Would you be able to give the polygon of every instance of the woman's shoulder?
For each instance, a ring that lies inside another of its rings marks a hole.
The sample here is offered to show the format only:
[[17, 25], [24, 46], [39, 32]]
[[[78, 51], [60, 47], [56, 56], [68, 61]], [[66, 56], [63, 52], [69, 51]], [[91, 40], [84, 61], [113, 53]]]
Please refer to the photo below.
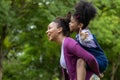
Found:
[[72, 43], [76, 42], [73, 38], [69, 37], [66, 37], [65, 40], [65, 42], [74, 42]]
[[73, 38], [67, 37], [64, 39], [64, 50], [71, 52], [72, 51], [74, 46], [75, 46], [76, 42]]
[[64, 45], [68, 47], [68, 46], [71, 47], [72, 47], [77, 44], [77, 41], [72, 38], [68, 37], [66, 37], [64, 41]]

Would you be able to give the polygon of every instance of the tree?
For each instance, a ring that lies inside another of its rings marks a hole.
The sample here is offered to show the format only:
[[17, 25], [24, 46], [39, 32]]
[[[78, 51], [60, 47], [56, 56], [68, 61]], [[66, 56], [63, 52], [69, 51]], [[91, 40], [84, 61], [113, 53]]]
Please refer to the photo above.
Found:
[[[113, 80], [117, 80], [120, 78], [117, 75], [118, 71], [119, 73], [120, 67], [119, 69], [120, 61], [119, 63], [120, 59], [120, 55], [119, 50], [120, 44], [118, 44], [120, 41], [120, 37], [118, 36], [120, 33], [118, 30], [120, 29], [119, 27], [120, 23], [119, 19], [120, 19], [119, 17], [120, 15], [119, 16], [120, 11], [117, 11], [120, 9], [119, 4], [120, 6], [120, 1], [117, 0], [113, 1], [99, 1], [101, 0], [97, 1], [97, 0], [95, 2], [96, 7], [97, 5], [98, 11], [98, 15], [96, 19], [94, 20], [93, 24], [94, 28], [92, 28], [93, 32], [97, 35], [97, 37], [105, 52], [108, 58], [109, 62], [108, 68], [106, 74], [105, 72], [106, 78], [106, 79]], [[112, 77], [109, 77], [110, 76]]]
[[[4, 68], [4, 75], [3, 79], [5, 80], [9, 78], [9, 79], [13, 80], [19, 79], [23, 76], [25, 80], [28, 79], [49, 79], [54, 79], [58, 77], [59, 77], [61, 71], [59, 71], [59, 66], [58, 68], [59, 63], [58, 62], [59, 56], [57, 55], [59, 51], [59, 48], [54, 51], [53, 51], [55, 48], [48, 45], [49, 44], [50, 44], [47, 40], [46, 36], [45, 31], [47, 28], [47, 24], [52, 20], [58, 15], [64, 15], [67, 11], [69, 9], [71, 9], [67, 6], [73, 5], [72, 4], [66, 2], [67, 3], [63, 4], [63, 1], [59, 1], [59, 4], [57, 4], [57, 0], [55, 1], [49, 0], [45, 1], [41, 0], [33, 0], [35, 1], [29, 0], [22, 1], [20, 0], [11, 0], [7, 1], [1, 0], [0, 3], [1, 3], [0, 10], [0, 14], [1, 22], [0, 20], [1, 40], [1, 50], [4, 51], [0, 53], [3, 59], [4, 56], [4, 64], [3, 62]], [[2, 70], [2, 61], [0, 60], [1, 61], [1, 65], [0, 69]], [[54, 64], [53, 66], [53, 61], [57, 61]], [[58, 47], [58, 46], [54, 44], [54, 46]], [[67, 5], [65, 6], [60, 6], [62, 5]], [[46, 73], [49, 72], [50, 74]], [[70, 1], [74, 2], [72, 0]], [[4, 37], [4, 38], [2, 37], [3, 35]], [[48, 48], [46, 47], [47, 45], [48, 47]], [[66, 8], [66, 10], [65, 9], [63, 8]], [[2, 34], [4, 33], [5, 35]], [[49, 63], [47, 62], [50, 61]], [[6, 65], [9, 64], [8, 66]]]

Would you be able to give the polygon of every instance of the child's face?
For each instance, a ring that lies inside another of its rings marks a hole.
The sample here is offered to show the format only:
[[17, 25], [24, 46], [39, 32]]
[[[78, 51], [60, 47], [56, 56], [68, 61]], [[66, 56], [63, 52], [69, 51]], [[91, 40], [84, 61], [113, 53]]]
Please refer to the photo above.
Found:
[[78, 23], [77, 22], [73, 16], [72, 15], [71, 20], [69, 24], [69, 27], [71, 32], [77, 32], [78, 34], [79, 30]]

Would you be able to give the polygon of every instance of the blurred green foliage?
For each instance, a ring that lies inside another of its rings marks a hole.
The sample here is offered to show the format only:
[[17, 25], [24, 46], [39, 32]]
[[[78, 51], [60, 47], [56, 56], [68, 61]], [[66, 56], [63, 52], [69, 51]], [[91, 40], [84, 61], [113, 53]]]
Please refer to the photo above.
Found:
[[[48, 23], [56, 17], [59, 16], [65, 16], [68, 11], [73, 11], [75, 4], [80, 0], [0, 0], [0, 53], [3, 57], [3, 61], [0, 61], [1, 64], [2, 62], [2, 68], [0, 65], [0, 69], [3, 69], [3, 80], [62, 80], [62, 73], [59, 64], [60, 47], [54, 43], [53, 42], [49, 42], [46, 33]], [[87, 1], [92, 1], [92, 3], [96, 6], [98, 13], [95, 19], [90, 23], [89, 27], [91, 31], [95, 34], [102, 48], [104, 49], [105, 53], [109, 60], [109, 65], [102, 80], [118, 80], [120, 79], [119, 75], [120, 71], [120, 50], [119, 52], [120, 44], [120, 30], [119, 32], [120, 26], [119, 28], [120, 22], [120, 1], [118, 0], [89, 0]]]

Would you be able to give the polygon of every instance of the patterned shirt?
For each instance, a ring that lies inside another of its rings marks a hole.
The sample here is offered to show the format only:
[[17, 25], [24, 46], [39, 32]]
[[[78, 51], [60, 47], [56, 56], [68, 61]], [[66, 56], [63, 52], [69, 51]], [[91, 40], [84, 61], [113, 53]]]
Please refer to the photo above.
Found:
[[92, 47], [96, 48], [97, 47], [93, 39], [93, 35], [91, 34], [90, 30], [86, 29], [83, 29], [80, 34], [77, 34], [76, 36], [76, 40], [84, 46], [87, 47], [91, 48]]

